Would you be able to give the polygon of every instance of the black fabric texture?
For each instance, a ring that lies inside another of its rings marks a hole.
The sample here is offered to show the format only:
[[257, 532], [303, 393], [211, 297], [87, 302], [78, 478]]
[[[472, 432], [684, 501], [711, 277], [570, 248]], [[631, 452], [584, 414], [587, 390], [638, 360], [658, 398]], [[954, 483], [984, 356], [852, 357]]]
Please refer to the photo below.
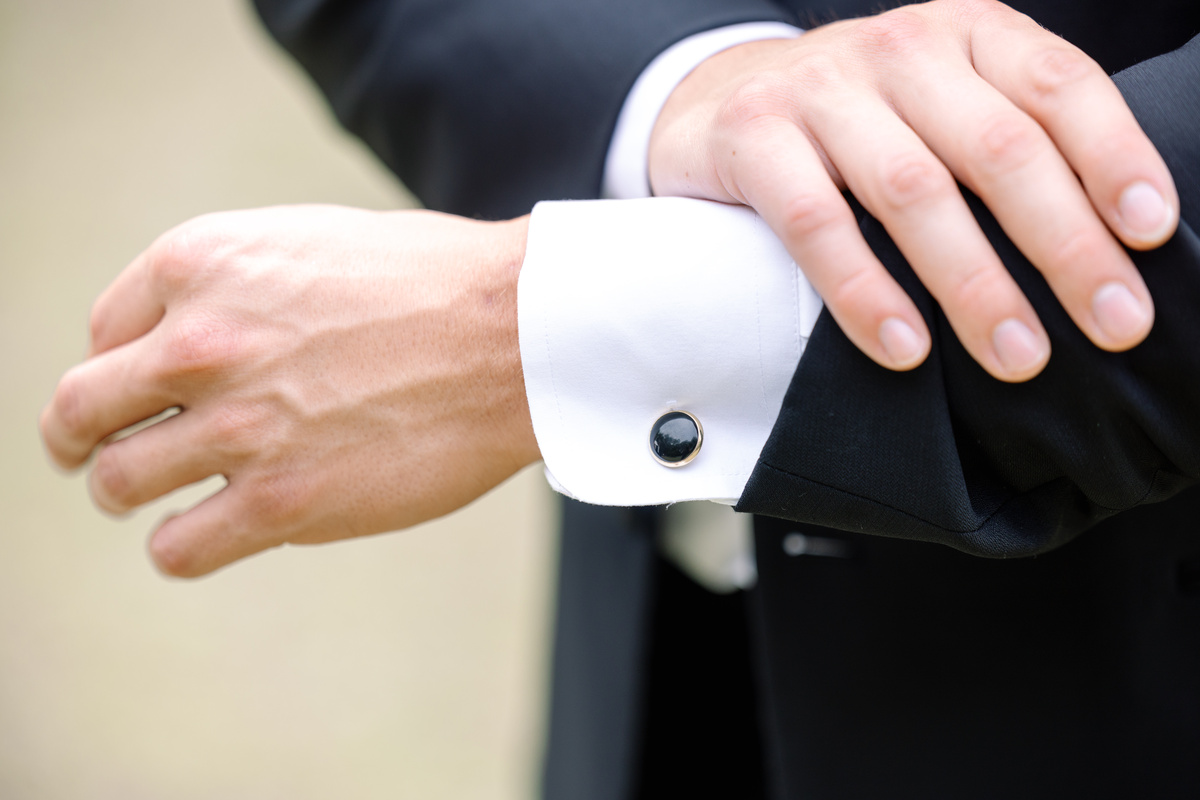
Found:
[[757, 674], [751, 655], [746, 594], [739, 592], [717, 595], [699, 586], [670, 562], [660, 557], [656, 558], [651, 627], [655, 631], [643, 670], [645, 687], [635, 800], [656, 800], [673, 797], [727, 797], [742, 800], [765, 800], [765, 779], [758, 710]]
[[[1197, 490], [1170, 502], [1140, 507], [1104, 522], [1062, 548], [1035, 558], [1001, 560], [976, 558], [940, 545], [843, 533], [766, 518], [756, 524], [759, 585], [752, 594], [769, 702], [764, 705], [773, 797], [795, 800], [840, 800], [848, 798], [1012, 800], [1200, 798], [1200, 598], [1186, 578], [1200, 561], [1200, 521], [1196, 519]], [[782, 541], [792, 534], [840, 541], [843, 558], [787, 555]]]
[[557, 600], [549, 726], [554, 733], [546, 751], [543, 791], [546, 796], [590, 800], [620, 800], [631, 797], [640, 780], [637, 770], [642, 746], [642, 704], [648, 643], [653, 635], [648, 614], [654, 589], [655, 563], [654, 537], [659, 515], [655, 509], [598, 508], [570, 501], [564, 503], [560, 558], [561, 572]]
[[527, 213], [538, 200], [598, 197], [604, 157], [623, 100], [642, 69], [663, 49], [695, 32], [746, 21], [795, 19], [786, 10], [766, 0], [610, 0], [584, 3], [559, 0], [525, 0], [521, 3], [424, 0], [419, 2], [255, 0], [272, 34], [304, 65], [328, 98], [341, 123], [364, 140], [428, 208], [484, 218], [505, 218]]

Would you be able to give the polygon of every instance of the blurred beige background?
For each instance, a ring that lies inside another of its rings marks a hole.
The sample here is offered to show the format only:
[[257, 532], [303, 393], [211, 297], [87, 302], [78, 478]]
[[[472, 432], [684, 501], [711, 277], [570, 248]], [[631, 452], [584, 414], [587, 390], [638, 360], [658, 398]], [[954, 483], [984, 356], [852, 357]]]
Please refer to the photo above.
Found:
[[142, 550], [154, 520], [199, 498], [202, 486], [118, 522], [104, 518], [89, 505], [82, 477], [58, 475], [44, 460], [34, 424], [59, 375], [82, 355], [89, 303], [123, 266], [161, 231], [191, 216], [213, 210], [309, 200], [388, 209], [412, 202], [361, 147], [338, 131], [304, 78], [267, 40], [243, 0], [0, 0], [0, 798], [528, 798], [534, 791], [542, 724], [553, 554], [552, 505], [539, 474], [528, 471], [465, 511], [407, 532], [320, 547], [279, 549], [195, 582], [170, 581], [154, 573]]

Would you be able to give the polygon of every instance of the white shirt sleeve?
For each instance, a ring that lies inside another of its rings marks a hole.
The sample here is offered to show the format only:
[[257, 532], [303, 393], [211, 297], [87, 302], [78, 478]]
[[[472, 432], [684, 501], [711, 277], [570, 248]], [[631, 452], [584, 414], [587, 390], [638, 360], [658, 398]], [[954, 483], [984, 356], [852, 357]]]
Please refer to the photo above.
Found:
[[[733, 505], [739, 497], [778, 414], [783, 396], [821, 308], [820, 300], [767, 226], [751, 210], [694, 200], [669, 199], [628, 203], [541, 203], [533, 212], [518, 298], [520, 340], [528, 399], [549, 482], [560, 492], [594, 504], [647, 505], [706, 499]], [[800, 29], [774, 22], [740, 24], [701, 33], [676, 43], [657, 57], [635, 83], [620, 112], [606, 161], [603, 194], [612, 198], [648, 198], [647, 151], [653, 126], [670, 93], [701, 61], [739, 43], [800, 35]], [[678, 408], [697, 416], [705, 432], [700, 454], [683, 468], [667, 469], [650, 456], [650, 426], [664, 413]]]
[[611, 199], [626, 199], [651, 196], [647, 166], [648, 147], [653, 128], [660, 112], [675, 87], [703, 61], [719, 52], [740, 44], [768, 39], [793, 38], [801, 34], [802, 30], [781, 22], [750, 22], [723, 27], [693, 35], [674, 44], [653, 60], [634, 83], [619, 114], [607, 155], [602, 186], [602, 196]]
[[[534, 430], [552, 486], [590, 504], [634, 506], [704, 499], [733, 503], [740, 496], [775, 421], [793, 373], [823, 304], [768, 226], [749, 208], [682, 198], [655, 199], [540, 203], [533, 211], [518, 291], [520, 349]], [[653, 458], [649, 444], [651, 425], [670, 410], [685, 410], [700, 420], [704, 435], [699, 454], [686, 466], [668, 469]]]

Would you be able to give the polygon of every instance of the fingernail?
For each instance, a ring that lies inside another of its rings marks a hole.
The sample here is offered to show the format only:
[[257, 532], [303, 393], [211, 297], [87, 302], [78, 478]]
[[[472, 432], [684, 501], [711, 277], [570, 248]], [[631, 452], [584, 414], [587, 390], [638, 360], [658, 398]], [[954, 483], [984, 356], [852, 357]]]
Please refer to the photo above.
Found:
[[1119, 199], [1118, 210], [1121, 220], [1129, 232], [1141, 239], [1156, 240], [1165, 236], [1173, 221], [1173, 215], [1164, 198], [1156, 189], [1147, 182], [1141, 181], [1132, 184], [1125, 189]]
[[1093, 296], [1092, 306], [1093, 314], [1103, 333], [1115, 344], [1122, 344], [1139, 338], [1144, 335], [1151, 321], [1149, 313], [1124, 284], [1117, 282], [1110, 282], [1100, 287]]
[[889, 358], [895, 367], [904, 367], [911, 366], [919, 361], [924, 355], [925, 345], [924, 341], [911, 326], [899, 318], [889, 317], [882, 322], [879, 328], [879, 338]]
[[993, 345], [1005, 369], [1014, 374], [1024, 373], [1042, 364], [1049, 356], [1049, 347], [1022, 322], [1014, 318], [1010, 318], [997, 325], [993, 333]]

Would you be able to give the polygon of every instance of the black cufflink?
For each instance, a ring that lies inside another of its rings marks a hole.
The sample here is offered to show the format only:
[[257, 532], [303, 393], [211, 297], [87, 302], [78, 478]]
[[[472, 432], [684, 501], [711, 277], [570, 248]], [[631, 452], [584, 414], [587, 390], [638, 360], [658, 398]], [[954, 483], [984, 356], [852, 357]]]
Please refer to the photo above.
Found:
[[649, 442], [652, 455], [662, 465], [673, 468], [684, 466], [693, 460], [700, 450], [703, 439], [703, 430], [698, 419], [689, 413], [681, 411], [671, 411], [659, 418], [651, 428]]

